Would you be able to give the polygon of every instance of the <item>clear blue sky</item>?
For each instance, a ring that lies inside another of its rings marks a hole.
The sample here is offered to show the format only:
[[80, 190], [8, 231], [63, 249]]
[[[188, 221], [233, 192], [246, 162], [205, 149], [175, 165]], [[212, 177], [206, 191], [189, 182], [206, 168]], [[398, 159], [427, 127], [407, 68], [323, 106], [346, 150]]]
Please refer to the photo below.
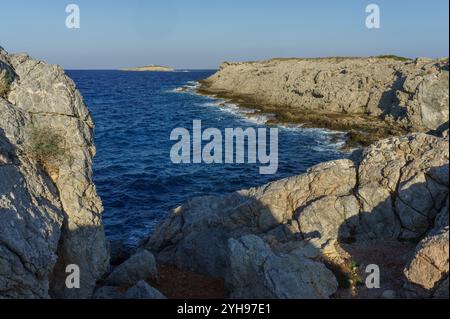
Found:
[[[182, 68], [216, 68], [220, 62], [227, 60], [238, 61], [267, 59], [273, 57], [359, 56], [385, 54], [394, 54], [411, 57], [423, 56], [434, 57], [448, 56], [449, 44], [449, 0], [308, 0], [223, 0], [66, 0], [16, 0], [12, 1], [0, 0], [0, 45], [10, 52], [28, 52], [34, 57], [59, 64], [66, 68], [114, 68], [155, 63]], [[372, 2], [381, 6], [381, 30], [370, 30], [365, 27], [365, 6]], [[65, 27], [65, 6], [70, 3], [78, 4], [81, 10], [81, 30], [70, 30]]]

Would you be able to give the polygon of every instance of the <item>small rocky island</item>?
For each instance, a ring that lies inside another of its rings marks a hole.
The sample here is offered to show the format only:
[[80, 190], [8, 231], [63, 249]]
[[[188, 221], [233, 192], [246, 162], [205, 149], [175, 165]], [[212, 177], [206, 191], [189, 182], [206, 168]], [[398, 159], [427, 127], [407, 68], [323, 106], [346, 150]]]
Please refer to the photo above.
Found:
[[[106, 241], [101, 217], [103, 209], [92, 178], [92, 159], [96, 152], [93, 140], [94, 123], [80, 93], [62, 68], [35, 60], [25, 54], [9, 54], [0, 47], [0, 298], [54, 298], [149, 299], [175, 298], [174, 290], [188, 291], [191, 286], [208, 278], [218, 280], [223, 296], [230, 298], [279, 298], [283, 299], [342, 298], [449, 298], [449, 211], [448, 60], [349, 59], [305, 60], [275, 60], [258, 63], [225, 63], [219, 72], [203, 82], [201, 92], [261, 106], [262, 110], [277, 113], [279, 121], [308, 122], [312, 125], [357, 130], [371, 136], [363, 140], [370, 146], [357, 149], [349, 158], [320, 164], [301, 174], [259, 187], [224, 195], [195, 198], [173, 210], [152, 235], [133, 251]], [[366, 268], [376, 264], [381, 271], [382, 285], [379, 289], [368, 289], [365, 284]], [[82, 274], [80, 290], [66, 287], [67, 265], [78, 265]], [[166, 284], [181, 271], [189, 274], [187, 282], [175, 281], [171, 291]], [[160, 71], [154, 66], [136, 71]], [[176, 270], [167, 273], [168, 265]]]
[[172, 72], [176, 70], [174, 69], [169, 67], [154, 65], [150, 65], [146, 66], [142, 66], [140, 67], [128, 68], [120, 69], [120, 71], [137, 72]]

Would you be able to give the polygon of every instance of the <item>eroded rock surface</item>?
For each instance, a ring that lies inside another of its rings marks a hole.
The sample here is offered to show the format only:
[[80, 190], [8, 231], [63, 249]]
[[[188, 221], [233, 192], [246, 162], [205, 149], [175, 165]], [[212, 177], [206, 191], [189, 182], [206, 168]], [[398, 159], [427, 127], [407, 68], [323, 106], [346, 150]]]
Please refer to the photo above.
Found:
[[[0, 82], [8, 84], [8, 92], [0, 96], [0, 208], [1, 216], [0, 231], [0, 297], [49, 298], [91, 298], [97, 279], [103, 275], [109, 264], [101, 218], [102, 206], [92, 180], [92, 159], [96, 152], [93, 143], [93, 122], [80, 94], [73, 83], [60, 67], [34, 60], [25, 54], [10, 55], [0, 48]], [[58, 132], [64, 137], [64, 144], [70, 155], [52, 172], [46, 171], [29, 152], [30, 127]], [[65, 285], [65, 267], [70, 264], [79, 265], [81, 273], [81, 289], [67, 289]]]
[[[265, 248], [258, 252], [247, 247], [241, 258], [234, 258], [229, 249], [230, 241], [234, 247], [246, 247], [240, 238], [247, 235], [258, 235], [270, 246], [274, 254], [283, 253], [287, 255], [285, 263], [295, 269], [294, 255], [316, 262], [325, 262], [335, 253], [329, 245], [337, 240], [345, 242], [383, 240], [421, 240], [439, 223], [445, 223], [445, 212], [448, 220], [448, 179], [449, 143], [448, 138], [440, 138], [420, 133], [398, 138], [390, 138], [376, 143], [361, 154], [355, 153], [352, 160], [342, 160], [321, 164], [311, 169], [305, 174], [285, 179], [257, 188], [242, 191], [219, 197], [206, 197], [196, 198], [174, 210], [147, 242], [146, 247], [156, 252], [159, 260], [211, 276], [233, 278], [227, 282], [231, 294], [245, 298], [245, 290], [250, 298], [253, 291], [264, 291], [259, 285], [267, 286], [262, 279], [244, 289], [240, 289], [237, 283], [250, 275], [264, 278], [259, 260], [266, 258], [271, 252]], [[448, 270], [448, 256], [443, 249], [439, 255], [443, 263], [439, 273], [431, 279], [425, 278], [426, 283], [433, 286], [442, 280]], [[419, 245], [418, 251], [433, 255], [433, 248], [427, 250], [430, 240]], [[277, 295], [275, 286], [270, 286], [268, 294]], [[256, 258], [243, 258], [247, 254]], [[446, 264], [442, 256], [447, 256]]]
[[226, 275], [227, 288], [231, 293], [230, 297], [238, 299], [323, 299], [328, 298], [337, 291], [338, 284], [332, 272], [325, 267], [323, 263], [318, 262], [293, 254], [274, 253], [268, 245], [257, 236], [249, 235], [236, 240], [231, 238], [228, 243], [229, 253], [229, 264]]
[[414, 284], [428, 291], [434, 291], [434, 298], [448, 298], [449, 294], [448, 285], [449, 261], [449, 199], [447, 198], [446, 206], [439, 213], [435, 220], [434, 227], [417, 246], [414, 256], [405, 268], [404, 272], [410, 283]]

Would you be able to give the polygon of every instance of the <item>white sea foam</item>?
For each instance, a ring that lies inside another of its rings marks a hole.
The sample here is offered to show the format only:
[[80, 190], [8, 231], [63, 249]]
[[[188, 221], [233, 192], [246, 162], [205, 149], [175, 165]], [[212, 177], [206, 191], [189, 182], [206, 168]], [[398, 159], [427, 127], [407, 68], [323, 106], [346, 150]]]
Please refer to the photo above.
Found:
[[219, 108], [221, 111], [235, 115], [248, 122], [255, 123], [253, 124], [263, 125], [267, 123], [270, 119], [274, 118], [274, 114], [262, 114], [258, 113], [255, 109], [242, 108], [237, 105], [233, 103], [230, 103], [225, 100], [221, 99], [213, 99], [213, 100], [201, 104], [201, 106], [208, 107], [212, 107]]
[[[200, 85], [200, 83], [196, 81], [189, 81], [186, 83], [187, 84], [169, 91], [169, 93], [179, 93], [196, 94], [196, 90]], [[187, 72], [189, 72], [188, 70]]]
[[[321, 128], [313, 128], [305, 127], [301, 124], [280, 124], [276, 126], [282, 130], [286, 130], [309, 136], [319, 144], [312, 147], [312, 150], [320, 152], [328, 152], [333, 150], [338, 151], [344, 146], [346, 142], [345, 133]], [[222, 112], [230, 113], [239, 117], [243, 120], [250, 123], [258, 125], [266, 125], [271, 120], [275, 118], [275, 114], [263, 114], [254, 109], [239, 107], [239, 106], [224, 99], [208, 97], [209, 101], [197, 105], [204, 107], [208, 107], [219, 108]], [[200, 83], [196, 81], [189, 81], [183, 86], [174, 90], [178, 93], [197, 94], [196, 91], [200, 85]]]

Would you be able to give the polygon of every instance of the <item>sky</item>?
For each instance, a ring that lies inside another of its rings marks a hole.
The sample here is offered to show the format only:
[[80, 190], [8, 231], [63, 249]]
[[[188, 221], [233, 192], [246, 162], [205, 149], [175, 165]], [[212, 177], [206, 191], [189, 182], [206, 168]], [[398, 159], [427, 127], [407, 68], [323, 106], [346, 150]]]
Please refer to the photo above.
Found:
[[[372, 55], [391, 54], [409, 57], [449, 57], [449, 0], [307, 0], [108, 0], [0, 0], [0, 45], [10, 52], [27, 52], [33, 57], [61, 65], [67, 69], [110, 69], [155, 64], [174, 67], [180, 69], [215, 69], [222, 61], [238, 61], [261, 60], [278, 57], [368, 56]], [[80, 29], [67, 29], [65, 22], [68, 15], [65, 11], [66, 5], [74, 3], [80, 7]], [[366, 6], [372, 3], [380, 7], [380, 29], [368, 29], [365, 22], [367, 17]]]

